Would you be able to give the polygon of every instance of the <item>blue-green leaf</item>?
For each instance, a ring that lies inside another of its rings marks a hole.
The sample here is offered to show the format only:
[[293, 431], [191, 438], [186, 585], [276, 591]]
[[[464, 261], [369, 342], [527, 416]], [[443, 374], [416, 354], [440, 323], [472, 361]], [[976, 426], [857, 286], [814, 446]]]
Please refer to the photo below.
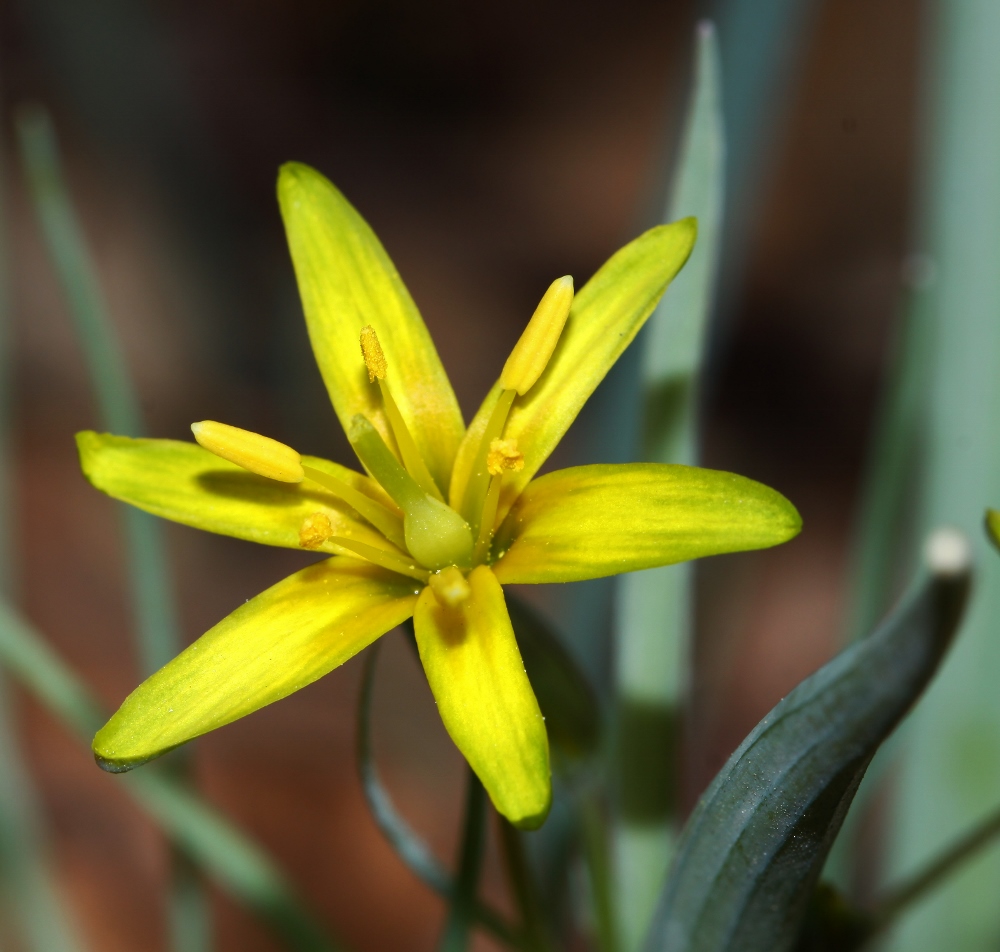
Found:
[[970, 581], [970, 558], [967, 540], [950, 529], [935, 533], [927, 547], [928, 576], [874, 634], [850, 647], [792, 691], [753, 730], [706, 791], [686, 828], [646, 946], [650, 952], [788, 952], [795, 947], [822, 865], [873, 754], [920, 695], [939, 666], [962, 615]]

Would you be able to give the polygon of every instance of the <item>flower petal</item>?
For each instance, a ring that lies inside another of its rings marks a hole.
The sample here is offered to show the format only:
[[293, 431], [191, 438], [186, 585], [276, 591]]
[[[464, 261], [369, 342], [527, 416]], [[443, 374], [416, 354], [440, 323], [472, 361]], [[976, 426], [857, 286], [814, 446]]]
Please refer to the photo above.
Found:
[[[318, 512], [328, 516], [334, 535], [385, 548], [385, 539], [345, 503], [312, 485], [279, 482], [258, 476], [220, 458], [192, 442], [131, 438], [85, 431], [76, 435], [83, 473], [98, 490], [154, 514], [190, 526], [259, 543], [300, 549], [300, 531], [306, 518]], [[302, 457], [305, 464], [337, 477], [374, 499], [393, 505], [373, 480], [337, 464], [312, 457]], [[318, 551], [332, 551], [329, 541], [318, 547]]]
[[126, 700], [93, 741], [94, 754], [103, 768], [116, 772], [133, 768], [191, 739], [233, 721], [286, 696], [325, 675], [412, 614], [420, 584], [354, 559], [334, 557], [295, 573], [238, 608], [140, 686]]
[[345, 431], [353, 415], [360, 413], [372, 421], [389, 444], [394, 445], [378, 387], [370, 382], [360, 348], [360, 330], [369, 323], [374, 328], [388, 364], [388, 386], [428, 468], [443, 491], [447, 489], [455, 453], [465, 430], [458, 404], [427, 329], [398, 272], [370, 227], [337, 189], [321, 173], [296, 162], [282, 166], [278, 184], [278, 196], [313, 350], [336, 412]]
[[441, 605], [429, 586], [421, 594], [414, 613], [415, 632], [423, 666], [446, 729], [488, 791], [497, 810], [515, 824], [532, 829], [542, 824], [551, 804], [549, 752], [544, 721], [525, 671], [505, 604], [502, 590], [490, 568], [481, 565], [467, 576], [472, 596], [457, 610]]
[[770, 547], [791, 539], [801, 530], [801, 519], [795, 507], [778, 492], [747, 478], [724, 472], [678, 465], [640, 464], [578, 466], [544, 475], [527, 486], [496, 535], [494, 551], [503, 555], [493, 567], [502, 584], [563, 582], [590, 579], [684, 561], [714, 554]]
[[[697, 232], [695, 219], [690, 218], [649, 230], [614, 254], [576, 295], [562, 337], [544, 374], [526, 395], [515, 400], [503, 436], [516, 439], [524, 458], [524, 469], [508, 476], [501, 493], [499, 517], [505, 514], [516, 497], [549, 456], [594, 390], [636, 335], [691, 252]], [[468, 429], [456, 459], [449, 494], [452, 506], [460, 506], [479, 441], [501, 392], [498, 382], [487, 396]]]

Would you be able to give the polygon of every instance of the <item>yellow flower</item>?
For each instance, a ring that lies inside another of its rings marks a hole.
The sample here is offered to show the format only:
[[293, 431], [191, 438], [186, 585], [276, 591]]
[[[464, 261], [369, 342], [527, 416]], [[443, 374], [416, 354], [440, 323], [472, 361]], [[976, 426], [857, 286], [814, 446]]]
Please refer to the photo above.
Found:
[[526, 828], [542, 823], [552, 800], [546, 728], [522, 664], [500, 583], [566, 582], [601, 577], [719, 553], [771, 546], [795, 536], [802, 522], [793, 506], [775, 491], [740, 476], [696, 468], [650, 464], [581, 466], [534, 477], [595, 388], [637, 333], [690, 253], [697, 227], [691, 219], [652, 229], [618, 251], [575, 296], [570, 278], [554, 281], [468, 429], [424, 323], [390, 259], [364, 220], [326, 179], [305, 165], [289, 164], [280, 171], [279, 198], [312, 344], [334, 408], [368, 475], [296, 451], [273, 440], [210, 421], [194, 425], [197, 443], [80, 433], [78, 439], [83, 471], [96, 488], [148, 511], [199, 528], [266, 544], [324, 552], [333, 556], [303, 569], [241, 606], [134, 691], [93, 741], [96, 758], [109, 771], [126, 770], [292, 693], [324, 675], [412, 615], [422, 664], [445, 726], [504, 816]]

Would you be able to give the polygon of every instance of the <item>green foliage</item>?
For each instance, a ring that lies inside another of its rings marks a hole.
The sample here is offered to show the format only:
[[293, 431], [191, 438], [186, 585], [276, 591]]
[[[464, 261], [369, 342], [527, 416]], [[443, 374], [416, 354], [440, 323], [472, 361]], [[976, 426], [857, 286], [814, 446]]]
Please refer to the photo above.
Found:
[[969, 587], [970, 567], [965, 541], [947, 530], [934, 536], [928, 546], [930, 575], [872, 636], [853, 645], [793, 690], [753, 730], [706, 791], [685, 828], [673, 870], [656, 913], [647, 952], [791, 952], [798, 941], [821, 868], [872, 756], [926, 687], [941, 662], [960, 621]]

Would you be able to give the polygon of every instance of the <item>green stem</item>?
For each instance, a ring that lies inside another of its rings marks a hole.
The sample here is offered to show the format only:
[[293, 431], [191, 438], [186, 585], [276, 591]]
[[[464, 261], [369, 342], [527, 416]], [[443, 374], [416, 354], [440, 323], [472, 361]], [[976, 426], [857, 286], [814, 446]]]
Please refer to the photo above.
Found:
[[[199, 798], [197, 794], [171, 777], [160, 765], [150, 765], [112, 781], [121, 785], [174, 843], [233, 898], [271, 923], [295, 952], [335, 952], [342, 947], [330, 941], [309, 913], [303, 908], [283, 874], [257, 845]], [[86, 746], [108, 716], [84, 685], [25, 621], [0, 600], [0, 662], [13, 677]]]
[[580, 810], [583, 836], [584, 857], [590, 884], [594, 921], [598, 949], [602, 952], [619, 952], [620, 944], [617, 932], [617, 923], [609, 855], [607, 824], [600, 805], [591, 793], [583, 797]]
[[520, 915], [524, 949], [528, 952], [550, 952], [553, 947], [544, 919], [538, 897], [538, 889], [526, 857], [521, 832], [504, 818], [500, 817], [499, 826], [501, 846], [510, 890]]
[[478, 889], [478, 885], [485, 845], [486, 794], [483, 786], [472, 770], [468, 769], [468, 776], [464, 822], [455, 885], [445, 925], [439, 947], [439, 952], [465, 952], [468, 945], [470, 930], [473, 921]]
[[873, 915], [876, 927], [880, 931], [888, 927], [911, 907], [940, 885], [975, 855], [1000, 838], [1000, 809], [997, 809], [932, 860], [922, 869], [891, 890], [876, 906]]
[[[368, 649], [362, 678], [357, 719], [357, 767], [367, 805], [379, 830], [402, 861], [423, 883], [449, 901], [455, 892], [455, 882], [424, 841], [398, 812], [378, 773], [372, 742], [371, 727], [375, 674], [381, 645], [377, 642]], [[474, 912], [477, 921], [498, 940], [509, 946], [518, 946], [521, 941], [504, 917], [489, 905], [477, 900]]]

